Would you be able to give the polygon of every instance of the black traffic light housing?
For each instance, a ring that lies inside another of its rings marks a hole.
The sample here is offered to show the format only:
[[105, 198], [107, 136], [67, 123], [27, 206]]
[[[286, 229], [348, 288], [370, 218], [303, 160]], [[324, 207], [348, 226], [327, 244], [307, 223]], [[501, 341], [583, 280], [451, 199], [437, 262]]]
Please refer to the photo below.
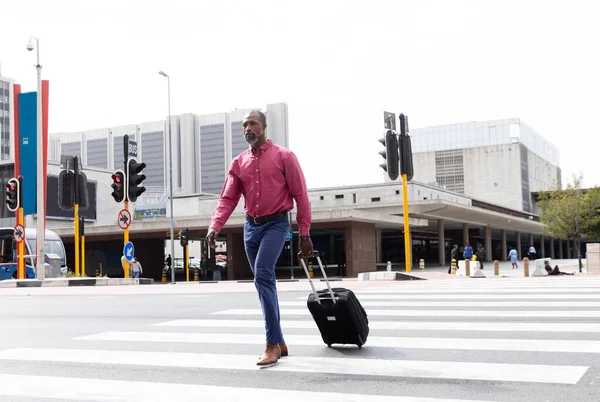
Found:
[[138, 197], [146, 191], [146, 188], [141, 185], [146, 178], [146, 176], [140, 173], [146, 166], [146, 164], [142, 162], [138, 163], [135, 158], [129, 158], [127, 165], [127, 199], [131, 202], [135, 203]]
[[13, 212], [17, 211], [21, 206], [21, 176], [18, 178], [13, 178], [9, 179], [6, 185], [6, 204], [8, 209]]
[[179, 234], [180, 242], [181, 246], [184, 247], [188, 244], [187, 229], [181, 229]]
[[412, 180], [414, 173], [413, 166], [413, 162], [411, 142], [410, 136], [408, 134], [409, 130], [408, 123], [408, 118], [404, 114], [400, 114], [400, 137], [399, 142], [400, 162], [400, 166], [401, 174], [407, 174], [407, 181]]
[[399, 163], [399, 149], [398, 138], [394, 131], [390, 129], [385, 131], [384, 137], [379, 139], [379, 142], [383, 144], [386, 149], [379, 152], [379, 154], [385, 159], [385, 163], [379, 165], [383, 170], [387, 172], [390, 179], [395, 181], [398, 177], [400, 168]]
[[112, 174], [111, 179], [112, 177], [112, 182], [111, 186], [113, 190], [111, 194], [114, 200], [118, 203], [122, 202], [125, 198], [125, 190], [126, 186], [125, 173], [121, 170], [117, 170]]

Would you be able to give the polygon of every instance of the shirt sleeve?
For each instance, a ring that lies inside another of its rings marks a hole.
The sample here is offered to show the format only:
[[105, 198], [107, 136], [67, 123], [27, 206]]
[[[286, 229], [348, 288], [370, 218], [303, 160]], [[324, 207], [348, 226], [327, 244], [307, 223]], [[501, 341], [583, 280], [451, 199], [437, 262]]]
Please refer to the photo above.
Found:
[[291, 152], [287, 152], [283, 159], [286, 181], [291, 195], [296, 202], [297, 212], [297, 221], [299, 228], [299, 236], [308, 236], [309, 234], [311, 222], [311, 210], [305, 177], [295, 154]]
[[242, 193], [242, 187], [240, 179], [235, 173], [234, 167], [237, 160], [233, 160], [231, 164], [222, 190], [217, 207], [215, 209], [212, 215], [210, 227], [214, 229], [219, 233], [237, 206]]

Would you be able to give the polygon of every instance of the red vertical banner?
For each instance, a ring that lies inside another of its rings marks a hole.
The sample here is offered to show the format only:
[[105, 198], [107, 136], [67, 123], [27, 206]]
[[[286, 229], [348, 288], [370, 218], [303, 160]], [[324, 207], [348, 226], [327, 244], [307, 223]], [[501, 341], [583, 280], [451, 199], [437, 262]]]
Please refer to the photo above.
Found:
[[13, 104], [13, 108], [14, 116], [13, 114], [14, 128], [14, 163], [15, 177], [18, 177], [20, 173], [20, 141], [19, 118], [19, 96], [21, 92], [21, 88], [20, 84], [13, 84], [13, 96], [14, 100]]
[[[43, 185], [44, 202], [43, 205], [43, 216], [46, 216], [47, 192], [47, 182], [48, 150], [48, 133], [49, 111], [49, 80], [42, 80], [42, 135], [43, 157], [43, 178], [44, 176]], [[46, 220], [43, 221], [46, 223]]]
[[[19, 177], [20, 173], [20, 150], [19, 109], [19, 96], [21, 92], [21, 88], [20, 84], [13, 84], [13, 106], [14, 136], [14, 170], [15, 172], [14, 177]], [[15, 213], [16, 217], [16, 225], [21, 221], [25, 222], [24, 216], [21, 217], [19, 211], [23, 211], [20, 207]]]

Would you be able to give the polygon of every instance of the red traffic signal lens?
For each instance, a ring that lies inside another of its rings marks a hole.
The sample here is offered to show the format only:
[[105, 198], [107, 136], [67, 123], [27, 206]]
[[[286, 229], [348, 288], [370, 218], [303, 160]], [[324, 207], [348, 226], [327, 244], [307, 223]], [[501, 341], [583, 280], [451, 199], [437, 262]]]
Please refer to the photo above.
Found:
[[15, 186], [10, 183], [6, 183], [8, 184], [6, 186], [9, 191], [14, 191], [16, 189]]
[[122, 181], [120, 176], [118, 175], [113, 174], [112, 177], [112, 178], [115, 183], [121, 183], [121, 181]]

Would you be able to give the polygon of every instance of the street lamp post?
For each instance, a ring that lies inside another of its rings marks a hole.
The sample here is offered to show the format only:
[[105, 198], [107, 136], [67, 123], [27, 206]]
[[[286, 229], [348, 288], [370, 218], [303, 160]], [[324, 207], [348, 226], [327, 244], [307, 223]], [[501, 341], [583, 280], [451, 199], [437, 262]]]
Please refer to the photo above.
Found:
[[170, 217], [170, 232], [171, 254], [171, 283], [175, 283], [175, 263], [174, 240], [174, 227], [173, 204], [173, 184], [172, 161], [172, 144], [171, 123], [170, 100], [170, 76], [163, 71], [160, 71], [159, 74], [167, 78], [168, 88], [168, 131], [169, 153], [169, 181]]
[[45, 222], [44, 199], [44, 173], [43, 165], [44, 161], [43, 156], [42, 112], [42, 86], [41, 73], [42, 67], [40, 63], [39, 50], [39, 39], [36, 37], [30, 37], [29, 42], [27, 46], [27, 50], [32, 51], [34, 47], [32, 39], [36, 41], [37, 64], [35, 65], [37, 72], [37, 109], [36, 113], [37, 119], [37, 142], [36, 146], [37, 158], [37, 194], [36, 207], [37, 211], [36, 232], [37, 257], [36, 274], [38, 280], [43, 280], [45, 276], [44, 268], [45, 262]]

